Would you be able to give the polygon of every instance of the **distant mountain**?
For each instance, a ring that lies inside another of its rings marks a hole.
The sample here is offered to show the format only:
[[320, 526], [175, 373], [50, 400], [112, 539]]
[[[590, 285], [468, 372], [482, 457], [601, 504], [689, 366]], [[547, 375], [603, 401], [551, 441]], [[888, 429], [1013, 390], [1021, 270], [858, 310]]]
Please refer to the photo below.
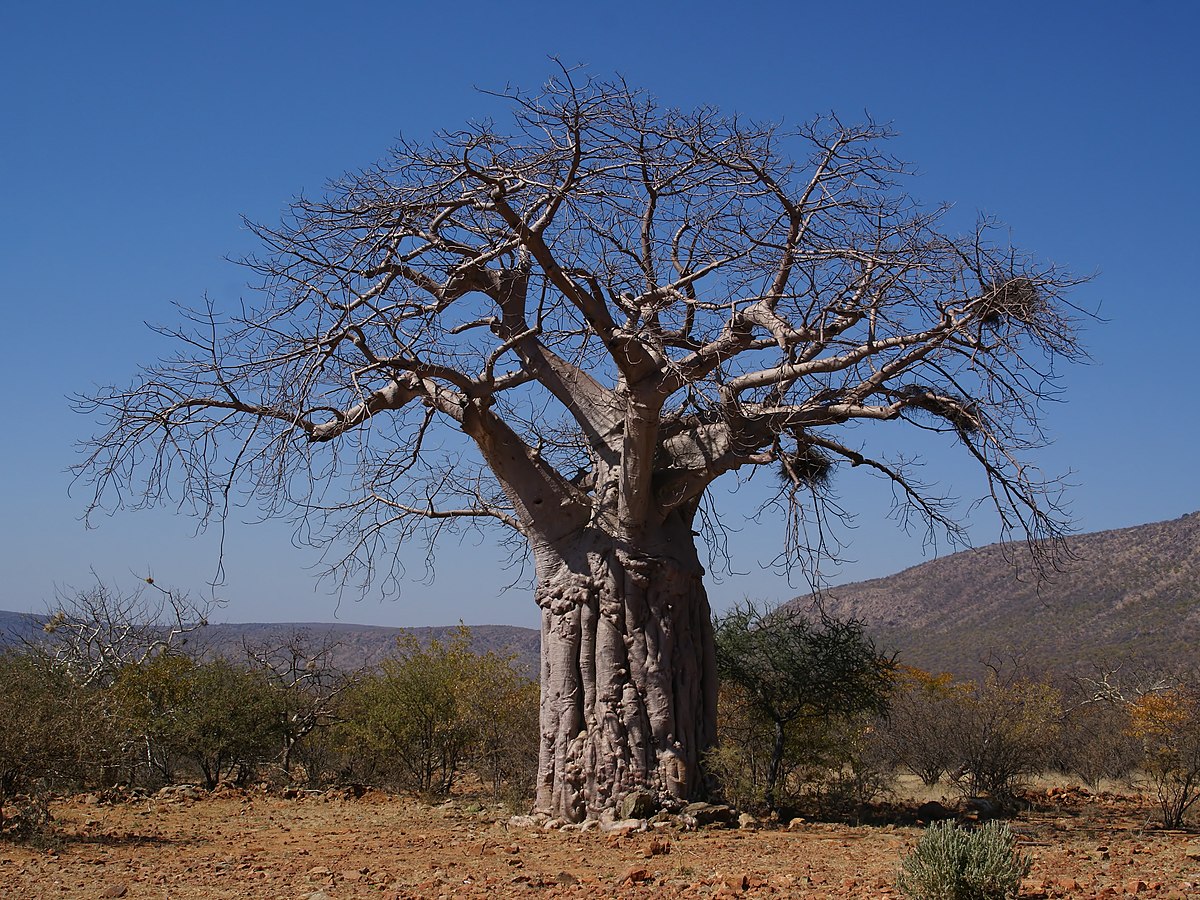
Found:
[[[433, 638], [444, 641], [451, 637], [457, 626], [410, 628], [406, 629], [377, 626], [320, 623], [249, 623], [245, 624], [212, 624], [187, 636], [194, 650], [204, 657], [222, 656], [233, 659], [244, 658], [244, 647], [265, 648], [280, 647], [299, 634], [312, 647], [332, 645], [331, 662], [337, 668], [348, 671], [379, 664], [396, 646], [396, 640], [402, 634], [411, 633], [424, 643]], [[471, 648], [480, 653], [491, 651], [514, 656], [521, 667], [533, 678], [538, 673], [540, 638], [538, 630], [506, 625], [470, 626]], [[0, 647], [39, 637], [41, 631], [41, 618], [29, 614], [0, 611]]]
[[37, 617], [27, 613], [19, 613], [0, 610], [0, 649], [15, 644], [34, 638], [42, 632], [42, 621]]
[[[334, 667], [346, 671], [375, 666], [395, 650], [397, 638], [405, 634], [413, 634], [422, 644], [434, 639], [444, 642], [452, 638], [458, 626], [399, 628], [361, 625], [318, 623], [211, 624], [195, 634], [195, 639], [206, 656], [242, 657], [245, 647], [279, 647], [296, 634], [304, 636], [312, 646], [326, 642], [333, 646], [331, 661]], [[518, 664], [530, 677], [535, 677], [539, 669], [540, 634], [534, 629], [504, 625], [469, 626], [472, 650], [478, 653], [494, 652], [515, 657]]]
[[[1076, 558], [1040, 586], [1029, 572], [1015, 568], [999, 544], [965, 551], [913, 567], [892, 576], [828, 589], [821, 598], [827, 613], [860, 618], [883, 648], [899, 651], [902, 661], [929, 669], [966, 675], [975, 673], [990, 654], [1020, 655], [1033, 670], [1077, 670], [1094, 664], [1136, 660], [1158, 668], [1194, 667], [1200, 639], [1200, 512], [1175, 520], [1078, 536], [1070, 542]], [[794, 599], [793, 604], [811, 605], [812, 597]]]
[[[898, 651], [902, 661], [928, 669], [973, 675], [990, 656], [1019, 654], [1034, 671], [1076, 669], [1130, 658], [1163, 669], [1195, 666], [1200, 639], [1200, 512], [1176, 520], [1078, 536], [1071, 543], [1077, 557], [1047, 583], [1040, 584], [1010, 561], [998, 544], [953, 554], [884, 578], [831, 588], [821, 597], [827, 612], [837, 616], [861, 618], [884, 650]], [[395, 647], [396, 637], [408, 630], [423, 641], [435, 637], [445, 641], [454, 627], [399, 629], [373, 625], [309, 624], [213, 624], [189, 637], [205, 655], [241, 656], [243, 644], [280, 646], [299, 631], [313, 644], [333, 643], [333, 663], [344, 671], [377, 664]], [[515, 626], [483, 625], [470, 627], [474, 649], [515, 655], [532, 677], [539, 671], [539, 632]], [[40, 634], [40, 622], [26, 614], [0, 611], [0, 646]], [[813, 598], [797, 598], [791, 603], [810, 606]]]

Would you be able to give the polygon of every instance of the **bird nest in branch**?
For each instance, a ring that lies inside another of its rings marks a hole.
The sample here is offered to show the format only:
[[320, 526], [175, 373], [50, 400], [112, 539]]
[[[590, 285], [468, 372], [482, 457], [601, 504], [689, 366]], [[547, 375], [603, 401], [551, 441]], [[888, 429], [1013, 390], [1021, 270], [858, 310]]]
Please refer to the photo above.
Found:
[[796, 451], [780, 451], [779, 456], [781, 477], [787, 483], [796, 487], [819, 487], [828, 483], [835, 463], [827, 453], [812, 445], [800, 444]]
[[1031, 324], [1046, 305], [1037, 284], [1031, 279], [1024, 277], [1015, 277], [988, 285], [980, 296], [979, 305], [981, 310], [980, 319], [984, 324], [995, 326], [1004, 321], [1014, 321]]

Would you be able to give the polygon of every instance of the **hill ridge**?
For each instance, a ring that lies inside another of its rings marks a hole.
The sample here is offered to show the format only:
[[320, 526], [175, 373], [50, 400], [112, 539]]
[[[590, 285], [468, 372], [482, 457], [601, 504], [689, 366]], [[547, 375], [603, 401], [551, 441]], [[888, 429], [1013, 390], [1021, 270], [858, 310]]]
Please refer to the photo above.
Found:
[[[902, 660], [927, 668], [957, 672], [976, 671], [990, 653], [1017, 653], [1033, 668], [1066, 670], [1135, 657], [1157, 668], [1177, 667], [1200, 638], [1200, 513], [1192, 512], [1175, 519], [1078, 535], [1070, 540], [1075, 559], [1066, 561], [1050, 580], [1041, 582], [1020, 573], [1005, 556], [1004, 545], [992, 544], [936, 558], [888, 576], [827, 588], [818, 595], [826, 611], [833, 616], [860, 618], [882, 646], [900, 652]], [[809, 594], [790, 602], [810, 609], [817, 600]]]
[[[1188, 664], [1200, 639], [1200, 511], [1174, 519], [1077, 535], [1070, 542], [1078, 558], [1065, 564], [1052, 580], [1039, 584], [1013, 567], [1000, 544], [969, 548], [911, 566], [895, 574], [827, 588], [819, 595], [828, 614], [862, 619], [883, 650], [899, 652], [901, 661], [929, 669], [975, 675], [990, 655], [1019, 654], [1034, 671], [1071, 671], [1134, 657], [1152, 667], [1169, 670]], [[281, 641], [298, 631], [340, 643], [335, 664], [349, 668], [379, 663], [402, 633], [444, 639], [456, 625], [407, 627], [333, 622], [223, 623], [208, 626], [197, 638], [207, 652], [235, 655], [244, 643]], [[514, 654], [530, 674], [538, 672], [540, 635], [537, 629], [508, 625], [470, 625], [474, 650]], [[20, 637], [34, 637], [41, 628], [30, 614], [0, 611], [0, 647]], [[813, 594], [789, 601], [810, 608]]]

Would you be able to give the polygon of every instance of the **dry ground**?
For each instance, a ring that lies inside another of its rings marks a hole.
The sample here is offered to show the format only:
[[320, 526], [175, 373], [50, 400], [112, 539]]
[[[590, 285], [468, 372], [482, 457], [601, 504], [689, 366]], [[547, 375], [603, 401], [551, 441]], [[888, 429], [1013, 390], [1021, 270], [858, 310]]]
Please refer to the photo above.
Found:
[[[53, 806], [61, 842], [51, 849], [0, 843], [0, 898], [153, 898], [159, 900], [198, 898], [325, 898], [574, 897], [640, 897], [855, 898], [892, 897], [899, 860], [921, 831], [915, 826], [806, 823], [795, 830], [718, 830], [683, 832], [673, 828], [647, 834], [564, 833], [506, 827], [499, 811], [478, 810], [466, 801], [432, 809], [409, 800], [370, 793], [359, 799], [333, 794], [287, 799], [256, 792], [227, 791], [195, 800], [179, 795], [108, 804], [89, 794]], [[1200, 834], [1146, 829], [1149, 808], [1129, 798], [1069, 792], [1039, 798], [1036, 808], [1013, 822], [1035, 864], [1021, 897], [1200, 897]]]

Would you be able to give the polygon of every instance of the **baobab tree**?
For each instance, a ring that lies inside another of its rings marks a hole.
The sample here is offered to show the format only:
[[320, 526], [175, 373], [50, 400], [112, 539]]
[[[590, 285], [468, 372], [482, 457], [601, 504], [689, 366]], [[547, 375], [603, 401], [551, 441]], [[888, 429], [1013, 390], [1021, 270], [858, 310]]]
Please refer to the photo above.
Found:
[[719, 524], [705, 497], [721, 475], [767, 466], [779, 472], [775, 502], [789, 511], [781, 534], [791, 559], [822, 551], [808, 526], [837, 511], [831, 477], [842, 466], [872, 472], [893, 489], [899, 505], [941, 533], [960, 534], [956, 508], [886, 453], [881, 422], [940, 432], [974, 458], [1004, 530], [1046, 545], [1065, 531], [1052, 487], [1030, 467], [1027, 451], [1039, 442], [1038, 402], [1054, 390], [1054, 363], [1078, 355], [1071, 308], [1062, 296], [1072, 279], [992, 238], [988, 222], [963, 237], [946, 234], [941, 210], [924, 210], [901, 189], [904, 167], [884, 151], [888, 129], [824, 118], [793, 131], [701, 110], [671, 110], [622, 82], [579, 81], [566, 71], [537, 93], [508, 92], [511, 124], [475, 123], [422, 145], [402, 141], [382, 163], [332, 182], [323, 197], [296, 199], [282, 225], [252, 225], [264, 249], [245, 262], [262, 282], [253, 302], [226, 313], [210, 301], [164, 332], [178, 340], [179, 355], [143, 368], [130, 387], [103, 388], [79, 403], [102, 421], [77, 472], [94, 486], [95, 508], [184, 497], [204, 520], [226, 513], [231, 491], [243, 490], [271, 514], [296, 515], [304, 536], [325, 545], [335, 577], [388, 583], [399, 545], [455, 527], [495, 523], [527, 546], [542, 618], [541, 739], [537, 807], [569, 821], [597, 815], [636, 789], [679, 801], [703, 794], [702, 756], [715, 737], [716, 681], [712, 629], [697, 538]]

